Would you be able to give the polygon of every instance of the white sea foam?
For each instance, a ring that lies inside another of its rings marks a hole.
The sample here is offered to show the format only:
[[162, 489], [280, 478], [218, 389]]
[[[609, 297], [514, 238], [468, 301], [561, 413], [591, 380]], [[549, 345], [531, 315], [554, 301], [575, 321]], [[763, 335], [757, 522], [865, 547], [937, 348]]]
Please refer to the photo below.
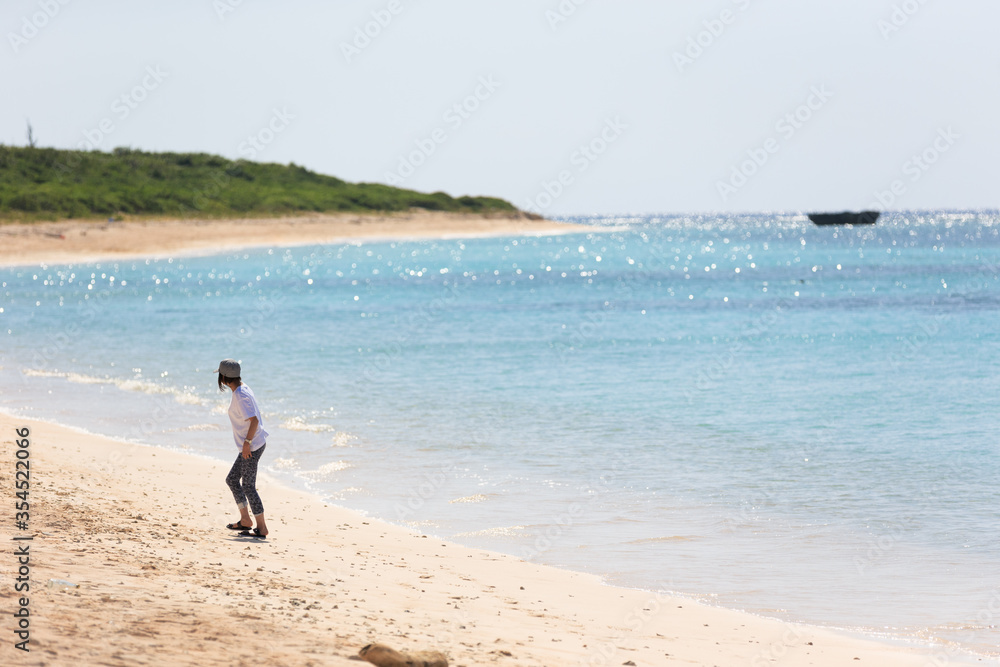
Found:
[[625, 544], [634, 545], [641, 545], [661, 543], [684, 542], [701, 539], [697, 536], [693, 536], [675, 535], [673, 536], [668, 536], [638, 539], [625, 542]]
[[356, 440], [356, 436], [343, 432], [336, 432], [332, 438], [332, 445], [335, 447], [346, 447], [350, 445], [350, 443]]
[[306, 422], [302, 417], [293, 417], [281, 423], [279, 427], [289, 430], [296, 431], [317, 433], [335, 431], [334, 427], [328, 424], [314, 424]]
[[31, 369], [22, 369], [22, 374], [28, 377], [65, 377], [66, 374], [50, 371]]
[[273, 461], [271, 467], [280, 470], [295, 470], [299, 469], [299, 463], [293, 458], [278, 458]]
[[488, 496], [484, 494], [477, 494], [469, 496], [460, 498], [458, 498], [448, 502], [452, 504], [469, 503], [479, 503], [488, 500]]
[[455, 534], [452, 538], [481, 537], [516, 537], [522, 535], [527, 528], [524, 526], [509, 526], [507, 527], [499, 527], [486, 529], [482, 530]]
[[21, 372], [27, 377], [52, 378], [60, 378], [76, 384], [95, 385], [112, 385], [122, 390], [153, 395], [165, 395], [170, 396], [179, 403], [189, 405], [203, 405], [204, 401], [186, 388], [182, 389], [160, 384], [139, 378], [118, 378], [94, 376], [71, 372], [62, 372], [37, 369], [25, 369]]
[[165, 432], [187, 432], [210, 431], [219, 431], [223, 429], [220, 425], [211, 423], [206, 423], [204, 424], [196, 424], [184, 427], [169, 429]]
[[345, 499], [350, 496], [367, 495], [371, 493], [360, 487], [349, 487], [331, 494], [328, 497], [332, 499], [340, 500]]
[[[139, 391], [143, 390], [138, 383], [140, 381], [130, 380], [121, 380], [117, 382], [109, 378], [102, 378], [95, 376], [90, 376], [74, 373], [66, 373], [61, 376], [73, 383], [80, 384], [90, 384], [94, 385], [101, 384], [116, 384], [124, 390]], [[146, 391], [145, 393], [156, 393], [154, 392]]]
[[328, 478], [339, 472], [346, 470], [353, 467], [351, 464], [344, 461], [334, 461], [320, 466], [317, 470], [307, 471], [302, 471], [299, 475], [313, 481], [317, 481]]

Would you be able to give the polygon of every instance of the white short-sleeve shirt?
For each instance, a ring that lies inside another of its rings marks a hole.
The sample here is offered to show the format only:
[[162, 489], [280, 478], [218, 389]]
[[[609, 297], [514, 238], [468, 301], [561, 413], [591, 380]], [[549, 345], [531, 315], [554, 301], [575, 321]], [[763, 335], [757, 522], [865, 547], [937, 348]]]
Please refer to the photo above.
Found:
[[240, 385], [233, 393], [228, 413], [230, 419], [237, 448], [242, 450], [243, 442], [249, 431], [249, 421], [253, 416], [258, 418], [258, 426], [251, 443], [251, 451], [256, 451], [265, 445], [268, 433], [263, 426], [263, 420], [259, 408], [252, 390], [247, 385]]

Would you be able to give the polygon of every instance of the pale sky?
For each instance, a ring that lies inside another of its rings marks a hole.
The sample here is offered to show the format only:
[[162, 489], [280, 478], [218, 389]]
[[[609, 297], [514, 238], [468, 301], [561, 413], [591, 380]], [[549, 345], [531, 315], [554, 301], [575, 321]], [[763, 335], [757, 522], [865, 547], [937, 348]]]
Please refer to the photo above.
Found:
[[498, 196], [549, 215], [734, 211], [814, 211], [851, 209], [1000, 208], [1000, 39], [1000, 3], [995, 0], [715, 0], [708, 2], [655, 2], [651, 0], [382, 0], [347, 2], [235, 0], [5, 0], [0, 8], [0, 68], [5, 98], [0, 110], [0, 143], [24, 145], [26, 119], [30, 119], [40, 146], [129, 146], [151, 151], [203, 152], [299, 165], [351, 181], [391, 182], [422, 191]]

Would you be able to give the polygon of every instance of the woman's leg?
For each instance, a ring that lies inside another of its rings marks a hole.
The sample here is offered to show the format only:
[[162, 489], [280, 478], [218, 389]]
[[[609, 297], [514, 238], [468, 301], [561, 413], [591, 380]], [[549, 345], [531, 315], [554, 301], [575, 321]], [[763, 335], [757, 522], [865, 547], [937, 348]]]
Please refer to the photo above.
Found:
[[248, 511], [248, 501], [241, 482], [245, 460], [239, 454], [226, 478], [226, 482], [233, 494], [236, 503], [241, 515], [239, 522], [242, 526], [250, 528], [253, 524]]
[[256, 520], [258, 532], [262, 535], [267, 535], [268, 531], [264, 518], [264, 511], [262, 502], [256, 488], [256, 479], [258, 463], [266, 447], [266, 445], [251, 453], [250, 459], [243, 461], [244, 465], [242, 479], [242, 485], [251, 510]]

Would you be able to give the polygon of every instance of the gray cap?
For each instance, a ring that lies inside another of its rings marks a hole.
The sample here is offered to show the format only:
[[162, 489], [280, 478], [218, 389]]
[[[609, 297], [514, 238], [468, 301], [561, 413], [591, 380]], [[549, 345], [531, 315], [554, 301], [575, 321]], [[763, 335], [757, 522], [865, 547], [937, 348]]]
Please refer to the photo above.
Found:
[[241, 368], [239, 363], [232, 359], [226, 359], [220, 362], [217, 372], [228, 378], [234, 378], [241, 377]]

